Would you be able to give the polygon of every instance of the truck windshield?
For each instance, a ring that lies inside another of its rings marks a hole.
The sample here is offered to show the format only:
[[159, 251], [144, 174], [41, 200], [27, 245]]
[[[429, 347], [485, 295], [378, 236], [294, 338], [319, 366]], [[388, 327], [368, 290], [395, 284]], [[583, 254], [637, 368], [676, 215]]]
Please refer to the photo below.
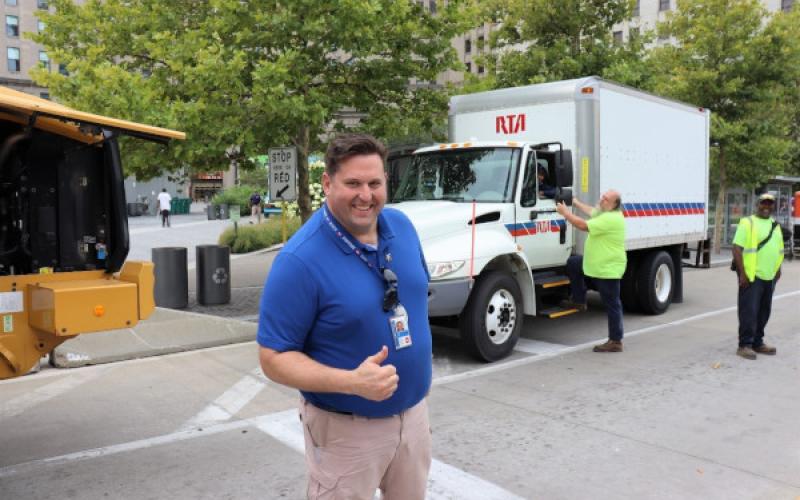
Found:
[[509, 202], [513, 200], [513, 189], [521, 151], [517, 148], [475, 148], [471, 149], [445, 150], [416, 155], [412, 164], [406, 171], [392, 199], [393, 202], [428, 200], [446, 200], [460, 202]]

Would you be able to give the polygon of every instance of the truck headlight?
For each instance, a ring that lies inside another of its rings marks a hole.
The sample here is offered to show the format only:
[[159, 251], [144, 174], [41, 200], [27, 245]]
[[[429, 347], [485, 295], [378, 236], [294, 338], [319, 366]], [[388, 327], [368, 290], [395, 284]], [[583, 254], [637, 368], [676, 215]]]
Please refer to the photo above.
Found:
[[428, 269], [431, 279], [438, 279], [461, 269], [466, 261], [463, 260], [454, 261], [431, 263], [427, 264]]

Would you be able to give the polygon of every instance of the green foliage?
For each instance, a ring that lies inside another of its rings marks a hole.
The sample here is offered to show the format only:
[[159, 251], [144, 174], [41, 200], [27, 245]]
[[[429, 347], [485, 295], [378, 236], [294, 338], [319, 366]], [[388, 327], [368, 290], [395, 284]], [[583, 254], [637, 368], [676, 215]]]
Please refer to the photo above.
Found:
[[711, 142], [720, 148], [713, 164], [716, 179], [722, 186], [735, 185], [755, 186], [786, 170], [798, 147], [791, 130], [797, 126], [798, 88], [800, 77], [800, 12], [768, 14], [758, 0], [678, 0], [678, 8], [659, 28], [661, 35], [674, 37], [678, 45], [653, 49], [651, 60], [656, 76], [652, 87], [655, 92], [708, 108], [712, 111]]
[[649, 39], [645, 36], [635, 37], [626, 44], [613, 43], [612, 26], [630, 17], [634, 3], [630, 0], [496, 0], [485, 3], [484, 17], [502, 19], [502, 27], [491, 35], [490, 43], [493, 48], [514, 50], [500, 50], [498, 57], [486, 56], [484, 61], [494, 75], [490, 83], [496, 88], [501, 88], [596, 75], [609, 76], [622, 83], [635, 84], [647, 78], [647, 67], [643, 62], [644, 45]]
[[[233, 227], [227, 229], [219, 236], [219, 244], [230, 246], [232, 253], [246, 253], [261, 249], [267, 248], [271, 246], [282, 242], [282, 233], [281, 217], [271, 217], [261, 224], [248, 225], [239, 223], [238, 234]], [[287, 220], [287, 238], [294, 234], [301, 225], [301, 220], [297, 217], [292, 217]]]
[[250, 215], [250, 207], [249, 198], [256, 190], [263, 197], [264, 189], [254, 186], [242, 185], [227, 188], [219, 192], [211, 199], [211, 203], [218, 205], [224, 204], [231, 205], [239, 205], [241, 215]]
[[240, 166], [275, 146], [295, 145], [299, 151], [298, 174], [300, 212], [305, 220], [311, 213], [307, 159], [309, 152], [323, 150], [320, 138], [324, 133], [344, 128], [344, 119], [353, 116], [364, 118], [360, 127], [382, 137], [400, 136], [416, 130], [428, 130], [445, 119], [447, 94], [426, 85], [408, 85], [408, 81], [434, 82], [438, 74], [459, 64], [449, 40], [467, 27], [469, 0], [450, 0], [432, 17], [415, 2], [388, 0], [344, 0], [333, 2], [310, 0], [243, 2], [239, 0], [184, 1], [138, 0], [89, 0], [81, 6], [70, 0], [53, 0], [54, 11], [40, 14], [48, 28], [32, 37], [44, 46], [53, 59], [66, 64], [70, 76], [40, 71], [31, 73], [38, 83], [49, 87], [54, 98], [79, 109], [187, 131], [187, 142], [174, 144], [168, 149], [152, 146], [125, 149], [128, 173], [147, 174], [185, 164], [198, 171], [214, 170], [228, 162], [223, 152], [232, 145], [238, 145]]
[[758, 0], [678, 0], [678, 9], [659, 25], [659, 34], [673, 38], [677, 44], [653, 49], [650, 60], [653, 70], [652, 91], [707, 108], [712, 112], [711, 142], [714, 147], [712, 155], [712, 185], [717, 192], [716, 213], [715, 247], [719, 248], [719, 239], [725, 195], [729, 186], [740, 185], [753, 187], [762, 183], [774, 175], [787, 172], [790, 165], [798, 160], [798, 131], [800, 100], [800, 12], [768, 14]]

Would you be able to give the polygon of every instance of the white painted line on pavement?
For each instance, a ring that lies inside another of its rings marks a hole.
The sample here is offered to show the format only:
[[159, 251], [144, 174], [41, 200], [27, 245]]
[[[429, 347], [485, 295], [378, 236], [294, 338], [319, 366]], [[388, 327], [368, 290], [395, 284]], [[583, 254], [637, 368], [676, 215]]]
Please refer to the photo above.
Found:
[[26, 410], [51, 399], [59, 396], [99, 376], [104, 371], [110, 368], [108, 365], [99, 370], [81, 373], [55, 381], [9, 400], [3, 402], [2, 406], [0, 406], [0, 420], [18, 415]]
[[267, 379], [263, 376], [261, 368], [256, 368], [243, 377], [214, 401], [178, 429], [180, 431], [203, 427], [228, 420], [259, 394], [267, 386]]
[[178, 432], [135, 441], [102, 447], [21, 463], [0, 468], [0, 479], [37, 470], [38, 468], [49, 465], [57, 465], [113, 455], [120, 453], [149, 448], [154, 446], [168, 444], [239, 429], [250, 426], [253, 422], [246, 420], [240, 420], [233, 422], [219, 424], [205, 428], [201, 431], [197, 430], [191, 430]]
[[[492, 483], [452, 466], [433, 459], [429, 476], [426, 499], [438, 500], [516, 500], [522, 498]], [[258, 429], [299, 453], [305, 453], [302, 424], [298, 417], [298, 411], [294, 409], [276, 413], [260, 418], [257, 425]]]
[[547, 342], [524, 338], [519, 338], [514, 350], [531, 354], [539, 355], [552, 353], [554, 352], [561, 351], [569, 346], [562, 344], [551, 343]]
[[[545, 360], [564, 354], [582, 350], [593, 346], [604, 339], [600, 339], [568, 347], [562, 349], [510, 361], [498, 363], [468, 371], [440, 377], [433, 379], [432, 385], [439, 385], [456, 382], [506, 370]], [[643, 328], [630, 332], [625, 332], [625, 338], [629, 338], [637, 335], [715, 316], [737, 310], [737, 305], [707, 312], [666, 323]], [[800, 295], [800, 290], [773, 296], [773, 302], [787, 298]]]

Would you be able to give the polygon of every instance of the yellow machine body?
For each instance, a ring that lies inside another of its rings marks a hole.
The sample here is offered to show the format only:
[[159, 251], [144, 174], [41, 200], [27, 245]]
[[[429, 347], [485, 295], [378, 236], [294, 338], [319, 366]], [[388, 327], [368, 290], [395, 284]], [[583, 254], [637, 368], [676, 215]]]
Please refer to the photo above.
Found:
[[118, 276], [106, 274], [102, 271], [89, 271], [11, 276], [0, 276], [0, 380], [25, 374], [44, 355], [66, 340], [78, 334], [131, 327], [153, 313], [154, 265], [150, 262], [126, 262]]

